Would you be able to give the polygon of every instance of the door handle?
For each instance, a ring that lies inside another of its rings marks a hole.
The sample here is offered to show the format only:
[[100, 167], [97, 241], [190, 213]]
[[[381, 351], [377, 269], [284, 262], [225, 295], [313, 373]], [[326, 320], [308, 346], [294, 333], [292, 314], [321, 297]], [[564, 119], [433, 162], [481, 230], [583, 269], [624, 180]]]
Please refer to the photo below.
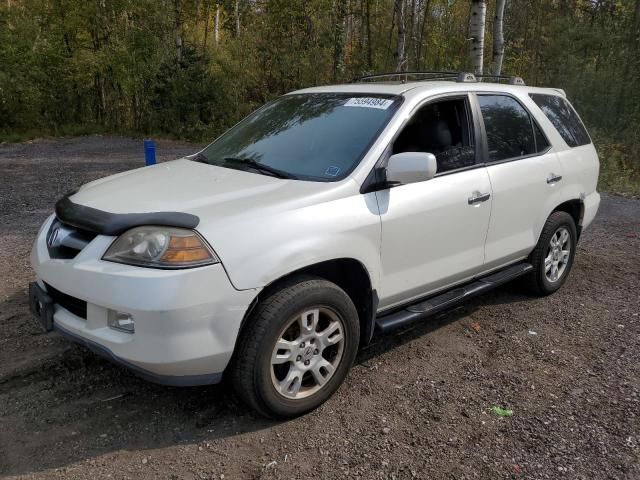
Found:
[[490, 197], [490, 193], [476, 193], [474, 192], [473, 196], [469, 197], [468, 200], [468, 205], [472, 205], [480, 203], [487, 201]]
[[562, 180], [562, 176], [561, 175], [557, 175], [553, 173], [551, 173], [547, 180], [546, 179], [547, 184], [551, 184], [556, 183]]

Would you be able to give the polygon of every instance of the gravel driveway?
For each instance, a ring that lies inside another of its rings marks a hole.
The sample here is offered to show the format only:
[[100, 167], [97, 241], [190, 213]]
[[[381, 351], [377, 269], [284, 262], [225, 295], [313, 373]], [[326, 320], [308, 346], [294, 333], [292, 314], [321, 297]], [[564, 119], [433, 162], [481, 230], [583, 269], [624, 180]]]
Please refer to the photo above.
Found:
[[[35, 234], [59, 197], [83, 182], [143, 165], [142, 141], [98, 136], [0, 146], [0, 475], [46, 478], [214, 479], [259, 478], [398, 478], [461, 478], [640, 479], [640, 201], [604, 195], [597, 222], [582, 237], [573, 271], [562, 291], [548, 298], [531, 298], [520, 293], [517, 285], [505, 286], [435, 319], [395, 335], [384, 336], [360, 353], [356, 365], [337, 394], [318, 410], [297, 420], [281, 423], [264, 420], [237, 403], [225, 385], [182, 389], [151, 385], [52, 333], [43, 335], [28, 314], [26, 287], [32, 277], [28, 257]], [[193, 146], [161, 141], [156, 149], [163, 161], [196, 151]], [[502, 418], [490, 411], [493, 405], [511, 409], [514, 415]]]

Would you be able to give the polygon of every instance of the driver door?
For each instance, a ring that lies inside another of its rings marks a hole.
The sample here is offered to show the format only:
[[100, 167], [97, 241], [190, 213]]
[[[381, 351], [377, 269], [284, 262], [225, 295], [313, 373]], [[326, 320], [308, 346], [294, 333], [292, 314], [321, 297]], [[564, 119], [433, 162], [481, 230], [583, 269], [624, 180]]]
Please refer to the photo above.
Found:
[[406, 151], [422, 151], [435, 154], [438, 166], [436, 176], [431, 180], [407, 184], [376, 192], [381, 219], [381, 253], [382, 275], [379, 292], [379, 309], [390, 308], [471, 278], [482, 270], [484, 259], [484, 248], [491, 211], [491, 186], [486, 168], [478, 162], [479, 129], [475, 128], [468, 95], [435, 100], [420, 107], [395, 140], [390, 153]]

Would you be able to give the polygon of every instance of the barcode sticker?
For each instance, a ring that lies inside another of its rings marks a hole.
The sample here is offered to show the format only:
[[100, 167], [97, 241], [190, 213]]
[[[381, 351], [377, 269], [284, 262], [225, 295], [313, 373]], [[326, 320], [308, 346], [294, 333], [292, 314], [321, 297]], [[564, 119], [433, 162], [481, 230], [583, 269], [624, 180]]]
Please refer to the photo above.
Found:
[[385, 110], [392, 105], [393, 101], [394, 100], [382, 98], [366, 97], [355, 97], [350, 99], [343, 105], [349, 107], [360, 107], [381, 109]]

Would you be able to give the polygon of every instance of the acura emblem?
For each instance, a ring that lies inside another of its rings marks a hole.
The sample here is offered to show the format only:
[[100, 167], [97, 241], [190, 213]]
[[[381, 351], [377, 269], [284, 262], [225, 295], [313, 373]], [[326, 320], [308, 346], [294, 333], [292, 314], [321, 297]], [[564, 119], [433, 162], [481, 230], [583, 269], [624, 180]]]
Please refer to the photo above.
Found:
[[60, 228], [59, 226], [55, 226], [49, 233], [48, 237], [47, 238], [47, 245], [52, 248], [55, 247], [58, 239]]

